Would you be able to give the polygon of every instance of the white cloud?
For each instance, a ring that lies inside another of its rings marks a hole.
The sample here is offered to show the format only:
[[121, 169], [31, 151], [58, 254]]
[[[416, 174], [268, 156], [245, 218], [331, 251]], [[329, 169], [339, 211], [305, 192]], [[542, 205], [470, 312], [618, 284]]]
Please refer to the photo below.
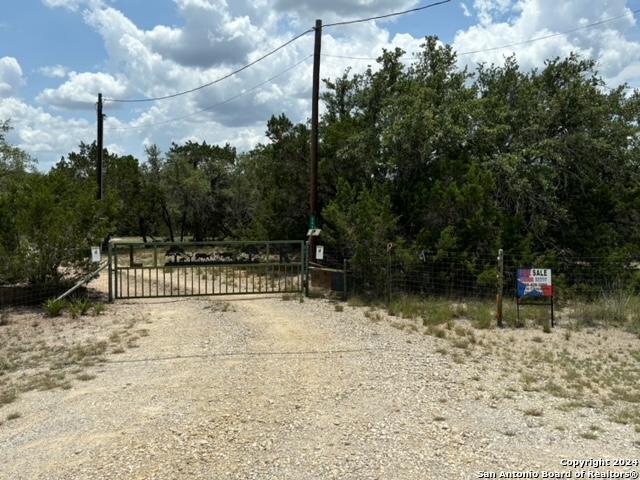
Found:
[[72, 11], [77, 11], [80, 7], [85, 6], [95, 7], [102, 4], [102, 0], [42, 0], [45, 5], [50, 8], [55, 8], [60, 7], [65, 8]]
[[97, 100], [98, 93], [102, 93], [107, 97], [122, 97], [127, 91], [126, 81], [120, 76], [117, 78], [109, 74], [103, 73], [92, 73], [88, 72], [82, 73], [70, 72], [68, 80], [59, 87], [55, 89], [47, 88], [36, 97], [39, 102], [67, 109], [92, 109]]
[[[84, 115], [79, 110], [93, 111], [97, 92], [117, 98], [161, 96], [193, 88], [225, 75], [242, 64], [255, 59], [312, 25], [314, 19], [320, 17], [326, 23], [409, 8], [421, 3], [416, 0], [233, 0], [174, 0], [181, 24], [141, 28], [119, 10], [100, 0], [42, 0], [49, 6], [66, 8], [80, 12], [84, 21], [101, 36], [108, 55], [99, 72], [65, 72], [61, 66], [43, 67], [42, 71], [64, 80], [59, 86], [45, 89], [38, 95], [39, 107], [33, 107], [14, 99], [0, 100], [0, 118], [11, 118], [16, 130], [12, 133], [22, 147], [51, 160], [75, 148], [80, 141], [94, 141], [95, 121], [68, 119], [68, 115]], [[174, 141], [190, 139], [212, 143], [231, 142], [240, 150], [248, 149], [264, 139], [265, 123], [270, 115], [284, 112], [295, 122], [306, 122], [310, 113], [312, 63], [310, 59], [274, 80], [232, 101], [226, 101], [288, 68], [313, 51], [313, 36], [307, 35], [269, 58], [222, 82], [194, 93], [163, 102], [127, 104], [116, 110], [114, 103], [105, 103], [105, 144], [116, 151], [144, 158], [144, 147], [154, 142], [165, 149]], [[576, 27], [629, 12], [625, 0], [566, 0], [470, 0], [462, 4], [463, 13], [478, 17], [479, 23], [456, 33], [454, 47], [459, 51], [481, 50], [572, 29]], [[640, 74], [639, 44], [625, 37], [627, 29], [636, 24], [631, 16], [618, 21], [510, 49], [503, 49], [460, 57], [460, 64], [474, 66], [478, 62], [500, 63], [514, 50], [523, 68], [541, 67], [546, 59], [574, 51], [597, 58], [599, 70], [613, 83], [627, 81], [637, 84]], [[409, 52], [418, 51], [423, 39], [404, 33], [391, 35], [383, 22], [368, 22], [338, 29], [324, 29], [322, 53], [359, 57], [378, 57], [383, 48], [391, 49], [398, 46]], [[321, 78], [336, 78], [348, 65], [361, 72], [369, 64], [376, 70], [375, 62], [322, 57]], [[52, 116], [44, 110], [48, 105], [73, 111]], [[14, 80], [9, 94], [14, 94], [21, 81]], [[207, 111], [195, 114], [198, 110], [209, 107]]]
[[463, 2], [461, 2], [461, 7], [463, 11], [463, 15], [466, 17], [471, 17], [472, 15], [470, 11], [468, 6]]
[[67, 76], [67, 70], [65, 66], [59, 65], [54, 65], [52, 66], [45, 66], [40, 68], [39, 71], [42, 75], [53, 78], [63, 78]]
[[15, 95], [20, 86], [24, 85], [23, 72], [16, 58], [6, 56], [1, 58], [0, 59], [0, 97]]
[[11, 120], [11, 124], [14, 129], [9, 133], [9, 141], [31, 154], [35, 158], [40, 160], [39, 167], [45, 170], [52, 166], [53, 162], [76, 148], [80, 141], [91, 142], [95, 136], [95, 126], [84, 120], [68, 119], [48, 113], [43, 108], [35, 107], [15, 98], [0, 99], [0, 118]]
[[[453, 43], [455, 50], [462, 52], [492, 49], [507, 44], [524, 43], [513, 47], [496, 49], [460, 57], [461, 64], [472, 66], [480, 62], [501, 64], [506, 56], [514, 54], [523, 69], [542, 67], [546, 59], [565, 56], [572, 52], [578, 53], [585, 57], [594, 58], [598, 64], [598, 70], [610, 81], [614, 81], [622, 70], [634, 71], [628, 67], [640, 62], [640, 43], [625, 39], [625, 32], [636, 23], [625, 0], [569, 0], [562, 2], [555, 0], [474, 0], [474, 7], [481, 23], [457, 33]], [[589, 28], [575, 30], [579, 27], [620, 16], [624, 18]], [[557, 36], [534, 42], [527, 42], [533, 38], [545, 37], [550, 35]], [[563, 32], [571, 32], [565, 35], [555, 35]]]

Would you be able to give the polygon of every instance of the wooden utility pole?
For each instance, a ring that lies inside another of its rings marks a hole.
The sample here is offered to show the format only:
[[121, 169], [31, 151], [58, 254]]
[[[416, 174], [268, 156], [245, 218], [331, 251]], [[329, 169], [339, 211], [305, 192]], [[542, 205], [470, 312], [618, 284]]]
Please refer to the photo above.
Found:
[[103, 168], [103, 118], [104, 120], [103, 111], [103, 105], [102, 94], [98, 93], [97, 114], [97, 156], [96, 161], [97, 183], [98, 190], [97, 197], [98, 200], [102, 200], [104, 191]]
[[[318, 149], [319, 100], [320, 78], [320, 60], [321, 48], [322, 26], [322, 20], [317, 19], [315, 25], [315, 36], [314, 53], [313, 76], [312, 106], [310, 149], [310, 205], [309, 228], [313, 229], [317, 228], [318, 200]], [[316, 239], [314, 235], [309, 238], [309, 244], [310, 261], [316, 261]]]
[[504, 270], [504, 258], [503, 249], [499, 249], [497, 260], [497, 286], [496, 309], [496, 318], [498, 327], [503, 328], [503, 292]]

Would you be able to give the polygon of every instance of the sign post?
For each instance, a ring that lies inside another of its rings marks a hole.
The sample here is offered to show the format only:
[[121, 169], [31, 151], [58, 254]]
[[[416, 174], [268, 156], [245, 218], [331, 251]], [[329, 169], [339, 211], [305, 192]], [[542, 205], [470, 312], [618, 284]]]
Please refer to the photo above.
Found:
[[[551, 318], [551, 326], [554, 327], [554, 315], [553, 292], [552, 275], [550, 269], [532, 268], [521, 268], [517, 270], [517, 291], [516, 295], [517, 313], [518, 323], [519, 321], [519, 313], [520, 305], [537, 305], [550, 306]], [[548, 303], [544, 302], [534, 301], [537, 299], [549, 299]], [[527, 299], [534, 300], [527, 302]]]

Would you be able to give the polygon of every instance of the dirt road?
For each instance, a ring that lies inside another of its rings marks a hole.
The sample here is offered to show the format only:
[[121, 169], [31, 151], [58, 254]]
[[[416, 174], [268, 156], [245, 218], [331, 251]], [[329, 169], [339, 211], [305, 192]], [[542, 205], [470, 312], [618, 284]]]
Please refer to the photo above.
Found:
[[[478, 353], [467, 352], [464, 363], [438, 350], [443, 340], [395, 328], [387, 322], [372, 322], [363, 315], [364, 310], [347, 307], [340, 313], [327, 300], [284, 301], [280, 298], [246, 298], [154, 300], [113, 304], [104, 319], [134, 315], [150, 334], [139, 340], [139, 345], [93, 368], [97, 378], [67, 390], [25, 393], [14, 406], [22, 417], [0, 425], [0, 478], [5, 479], [305, 479], [395, 479], [476, 478], [477, 471], [521, 470], [563, 470], [559, 462], [564, 458], [618, 458], [637, 453], [632, 426], [609, 422], [595, 409], [583, 408], [569, 411], [553, 408], [555, 400], [540, 392], [518, 392], [517, 382]], [[580, 437], [591, 424], [606, 425], [606, 434], [596, 440]], [[545, 414], [530, 414], [532, 407], [542, 407]]]

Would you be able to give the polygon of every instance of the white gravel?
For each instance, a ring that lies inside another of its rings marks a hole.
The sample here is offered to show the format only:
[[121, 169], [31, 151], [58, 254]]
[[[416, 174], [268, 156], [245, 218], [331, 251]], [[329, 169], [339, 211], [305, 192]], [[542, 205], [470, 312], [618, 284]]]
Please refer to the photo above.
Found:
[[[327, 300], [284, 301], [280, 298], [258, 296], [226, 299], [212, 298], [123, 302], [109, 306], [105, 318], [138, 312], [148, 321], [149, 336], [139, 339], [140, 347], [109, 357], [107, 362], [92, 369], [97, 378], [65, 390], [25, 393], [12, 406], [0, 408], [0, 416], [17, 409], [22, 417], [0, 424], [0, 479], [416, 479], [477, 478], [476, 472], [507, 470], [562, 470], [560, 459], [638, 457], [633, 426], [614, 424], [596, 409], [580, 408], [565, 412], [553, 407], [561, 402], [540, 392], [523, 392], [497, 359], [470, 348], [463, 363], [456, 363], [451, 355], [437, 352], [438, 348], [453, 349], [448, 341], [392, 327], [388, 321], [375, 323], [364, 317], [364, 309], [349, 307], [338, 313]], [[604, 431], [593, 441], [580, 436], [593, 424], [602, 425]], [[524, 412], [534, 406], [545, 411], [541, 417], [527, 416]]]

